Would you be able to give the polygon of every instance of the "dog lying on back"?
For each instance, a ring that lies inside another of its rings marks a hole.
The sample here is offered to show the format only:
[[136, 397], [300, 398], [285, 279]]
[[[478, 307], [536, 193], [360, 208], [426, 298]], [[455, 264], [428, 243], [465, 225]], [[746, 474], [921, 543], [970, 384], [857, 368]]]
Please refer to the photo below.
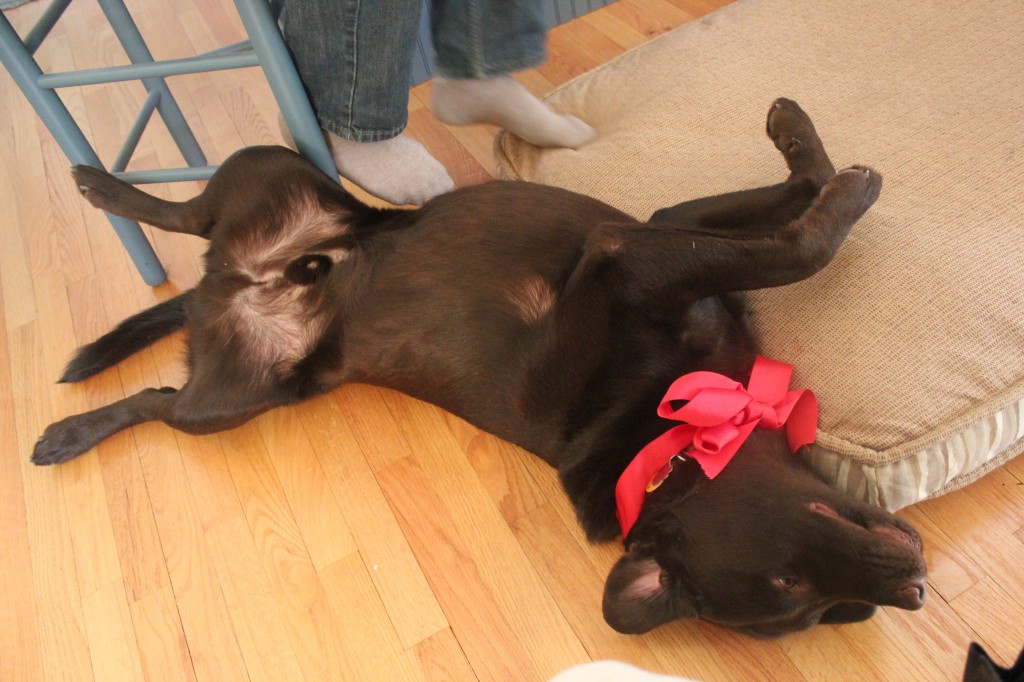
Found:
[[[747, 384], [757, 351], [745, 322], [740, 291], [789, 284], [811, 276], [829, 262], [853, 225], [879, 195], [881, 177], [862, 166], [836, 173], [807, 115], [791, 100], [778, 100], [770, 109], [766, 129], [791, 171], [782, 184], [692, 201], [658, 211], [645, 224], [587, 196], [525, 182], [494, 182], [456, 190], [414, 210], [369, 209], [295, 153], [280, 147], [247, 148], [228, 159], [197, 198], [179, 204], [154, 198], [92, 167], [72, 169], [83, 196], [94, 206], [159, 228], [209, 238], [205, 276], [194, 289], [134, 316], [100, 339], [80, 349], [62, 380], [81, 381], [185, 325], [189, 327], [188, 380], [181, 389], [152, 388], [92, 412], [66, 418], [48, 427], [31, 455], [36, 464], [56, 464], [80, 455], [108, 436], [134, 424], [155, 419], [192, 434], [230, 429], [275, 406], [298, 402], [348, 382], [373, 383], [429, 401], [540, 456], [556, 469], [589, 540], [602, 541], [617, 537], [616, 482], [639, 450], [674, 424], [657, 415], [659, 400], [676, 377], [698, 370], [715, 372]], [[759, 636], [774, 636], [814, 625], [864, 620], [881, 604], [916, 610], [923, 604], [925, 567], [918, 533], [886, 511], [848, 499], [816, 478], [789, 449], [781, 432], [757, 429], [713, 481], [685, 455], [646, 500], [605, 585], [605, 620], [622, 633], [641, 633], [673, 619], [697, 617]]]

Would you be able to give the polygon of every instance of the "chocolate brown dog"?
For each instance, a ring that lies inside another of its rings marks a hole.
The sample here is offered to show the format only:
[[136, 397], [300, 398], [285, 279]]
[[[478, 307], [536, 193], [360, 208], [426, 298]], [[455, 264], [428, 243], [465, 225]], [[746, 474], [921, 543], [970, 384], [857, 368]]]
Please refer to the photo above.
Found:
[[[782, 184], [693, 201], [658, 211], [644, 224], [584, 195], [522, 182], [494, 182], [453, 191], [414, 211], [366, 208], [295, 153], [275, 146], [242, 150], [223, 164], [200, 196], [179, 204], [156, 199], [96, 169], [79, 166], [72, 171], [85, 198], [95, 206], [164, 229], [207, 237], [206, 274], [194, 290], [142, 312], [78, 352], [62, 380], [83, 380], [181, 326], [189, 325], [189, 380], [180, 390], [157, 387], [48, 427], [31, 455], [36, 464], [67, 462], [122, 428], [155, 419], [194, 434], [228, 429], [276, 406], [300, 401], [347, 382], [370, 382], [430, 401], [540, 456], [555, 468], [590, 540], [609, 540], [617, 536], [615, 482], [639, 449], [672, 425], [654, 412], [662, 395], [677, 376], [705, 369], [747, 382], [756, 353], [737, 291], [788, 284], [811, 276], [829, 262], [853, 225], [877, 198], [882, 178], [872, 170], [856, 167], [836, 173], [807, 115], [793, 102], [779, 99], [770, 109], [766, 129], [791, 170]], [[918, 533], [890, 513], [847, 499], [820, 481], [789, 451], [780, 432], [757, 430], [721, 475], [709, 481], [691, 459], [679, 466], [648, 498], [607, 581], [603, 611], [612, 628], [638, 634], [677, 617], [698, 617], [765, 637], [817, 624], [864, 620], [881, 604], [916, 610], [923, 604], [925, 570]]]

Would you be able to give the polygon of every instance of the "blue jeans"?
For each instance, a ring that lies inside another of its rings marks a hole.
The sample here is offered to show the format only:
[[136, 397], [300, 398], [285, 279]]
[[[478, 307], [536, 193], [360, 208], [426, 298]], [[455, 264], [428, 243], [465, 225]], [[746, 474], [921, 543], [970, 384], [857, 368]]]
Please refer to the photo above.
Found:
[[[406, 128], [409, 86], [422, 0], [289, 0], [283, 19], [284, 35], [322, 128], [342, 137], [361, 142], [372, 142], [393, 138]], [[482, 79], [536, 66], [544, 60], [546, 29], [540, 0], [432, 0], [431, 29], [439, 75], [455, 79]]]

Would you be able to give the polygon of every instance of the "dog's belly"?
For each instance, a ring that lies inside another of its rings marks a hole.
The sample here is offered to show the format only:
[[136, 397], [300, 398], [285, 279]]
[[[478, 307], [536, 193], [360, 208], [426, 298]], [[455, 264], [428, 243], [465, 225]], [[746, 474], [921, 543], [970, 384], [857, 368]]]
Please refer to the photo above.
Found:
[[[590, 327], [567, 323], [559, 308], [559, 291], [522, 293], [523, 300], [507, 300], [500, 305], [488, 294], [478, 289], [475, 296], [463, 296], [445, 305], [432, 304], [427, 296], [375, 308], [373, 314], [353, 318], [345, 333], [350, 379], [388, 387], [434, 404], [555, 464], [569, 441], [629, 408], [637, 401], [651, 402], [652, 413], [659, 396], [677, 376], [700, 368], [735, 375], [748, 369], [754, 346], [741, 316], [715, 299], [706, 299], [679, 313], [678, 320], [651, 321], [644, 315], [629, 316], [618, 310], [589, 310]], [[637, 326], [621, 330], [624, 319], [637, 319]], [[433, 290], [445, 298], [444, 286]]]
[[653, 383], [667, 382], [685, 371], [725, 366], [724, 356], [750, 354], [741, 313], [727, 309], [720, 298], [705, 300], [680, 310], [634, 310], [601, 280], [582, 287], [576, 274], [590, 230], [611, 223], [627, 227], [632, 219], [598, 202], [558, 190], [518, 182], [462, 189], [425, 207], [418, 221], [388, 248], [375, 253], [373, 274], [344, 318], [345, 379], [387, 386], [438, 405], [486, 430], [553, 461], [568, 438], [624, 401], [639, 400]]
[[[439, 406], [492, 433], [533, 451], [550, 449], [556, 434], [549, 424], [539, 422], [526, 413], [522, 403], [530, 368], [535, 365], [551, 329], [544, 309], [548, 304], [538, 298], [522, 303], [534, 317], [524, 320], [512, 303], [498, 311], [492, 301], [463, 298], [445, 305], [419, 297], [376, 307], [371, 314], [354, 315], [345, 326], [345, 361], [349, 380], [362, 381], [391, 388]], [[431, 289], [442, 298], [444, 287]]]

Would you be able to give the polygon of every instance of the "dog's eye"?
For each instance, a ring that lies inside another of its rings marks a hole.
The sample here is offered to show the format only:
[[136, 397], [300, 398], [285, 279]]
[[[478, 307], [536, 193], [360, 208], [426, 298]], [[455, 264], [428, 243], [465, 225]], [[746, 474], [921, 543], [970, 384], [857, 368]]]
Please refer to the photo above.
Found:
[[797, 579], [790, 576], [775, 577], [772, 580], [773, 585], [778, 588], [787, 591], [791, 591], [800, 585]]
[[332, 267], [333, 263], [328, 256], [320, 254], [302, 256], [292, 261], [285, 270], [285, 277], [293, 283], [301, 285], [310, 285], [322, 279]]

